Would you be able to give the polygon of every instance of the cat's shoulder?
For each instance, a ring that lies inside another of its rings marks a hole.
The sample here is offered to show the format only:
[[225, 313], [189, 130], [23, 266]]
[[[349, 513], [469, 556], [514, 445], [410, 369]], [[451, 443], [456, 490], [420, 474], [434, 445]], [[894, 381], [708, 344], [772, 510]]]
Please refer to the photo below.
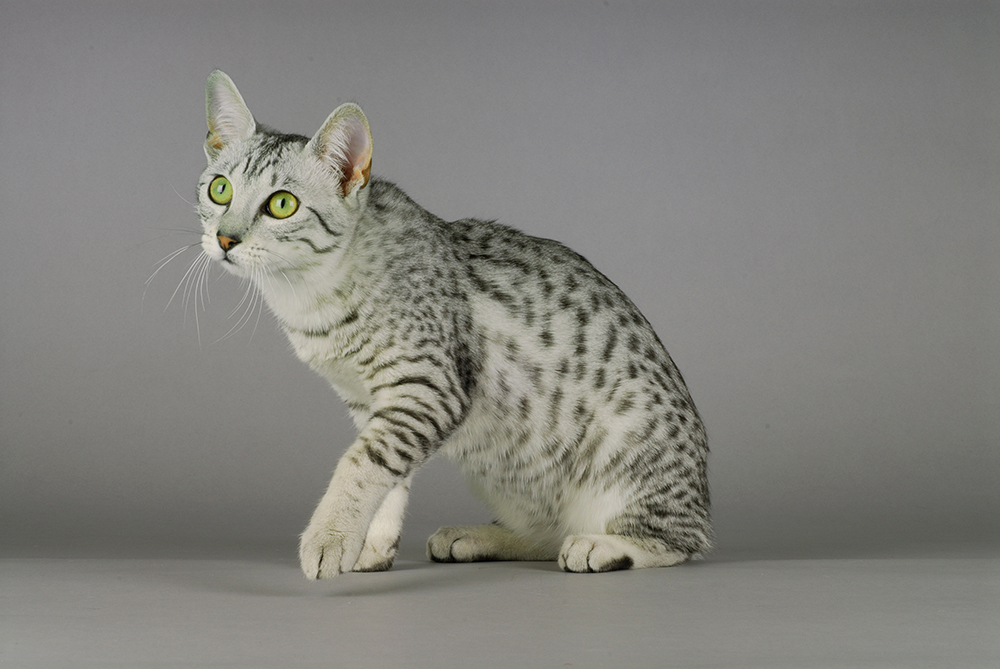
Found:
[[559, 241], [531, 235], [511, 226], [492, 220], [469, 218], [446, 221], [421, 207], [399, 186], [383, 178], [373, 177], [369, 185], [368, 206], [378, 218], [401, 225], [413, 244], [419, 239], [435, 239], [435, 245], [443, 244], [449, 247], [456, 258], [479, 266], [510, 269], [515, 266], [538, 273], [559, 272], [561, 267], [566, 271], [589, 273], [593, 271], [592, 265], [582, 256]]
[[532, 259], [540, 261], [571, 262], [585, 261], [581, 256], [559, 241], [531, 235], [518, 229], [496, 221], [467, 218], [448, 223], [452, 238], [469, 253], [473, 259], [486, 260], [512, 261], [517, 258]]

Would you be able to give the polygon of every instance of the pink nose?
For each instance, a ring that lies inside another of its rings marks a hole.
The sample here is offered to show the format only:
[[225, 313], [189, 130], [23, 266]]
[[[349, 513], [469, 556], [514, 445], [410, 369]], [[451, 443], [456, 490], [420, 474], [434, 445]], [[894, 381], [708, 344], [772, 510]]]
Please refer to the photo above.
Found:
[[238, 239], [226, 236], [221, 235], [217, 235], [220, 247], [225, 251], [229, 250], [234, 246], [239, 243]]

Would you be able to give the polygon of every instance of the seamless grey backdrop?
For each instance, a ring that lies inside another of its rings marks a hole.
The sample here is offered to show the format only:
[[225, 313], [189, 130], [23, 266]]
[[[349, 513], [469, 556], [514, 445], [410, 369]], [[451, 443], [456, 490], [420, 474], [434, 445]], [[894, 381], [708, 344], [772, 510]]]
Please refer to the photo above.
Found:
[[[203, 80], [217, 66], [233, 76], [258, 119], [282, 129], [311, 135], [336, 104], [355, 99], [370, 117], [375, 143], [374, 168], [442, 217], [485, 216], [571, 245], [621, 286], [643, 310], [684, 372], [710, 432], [712, 478], [720, 551], [819, 555], [994, 547], [1000, 532], [1000, 262], [1000, 26], [997, 2], [507, 3], [446, 2], [32, 2], [0, 2], [0, 199], [3, 214], [0, 277], [0, 548], [8, 552], [241, 545], [272, 542], [291, 547], [354, 430], [338, 398], [293, 357], [269, 316], [247, 309], [243, 287], [227, 276], [212, 281], [209, 295], [189, 294], [183, 279], [196, 250], [169, 262], [146, 287], [161, 258], [198, 238], [193, 188], [203, 164]], [[488, 520], [447, 462], [433, 462], [416, 480], [404, 542], [414, 547], [439, 524]]]

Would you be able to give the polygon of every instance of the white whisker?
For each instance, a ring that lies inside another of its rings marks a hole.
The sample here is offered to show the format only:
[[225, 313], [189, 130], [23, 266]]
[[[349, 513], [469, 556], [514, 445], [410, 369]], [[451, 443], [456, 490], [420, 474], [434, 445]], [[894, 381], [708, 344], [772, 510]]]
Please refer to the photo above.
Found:
[[258, 290], [256, 293], [258, 299], [257, 302], [257, 315], [250, 337], [251, 342], [259, 324], [260, 319], [264, 309], [264, 301], [263, 294]]
[[[266, 280], [271, 289], [272, 293], [276, 291], [275, 284], [276, 277], [273, 269], [267, 268], [263, 268], [259, 276]], [[251, 341], [256, 330], [262, 313], [263, 312], [264, 302], [263, 294], [258, 291], [260, 298], [260, 302], [258, 314], [251, 337]], [[289, 286], [291, 287], [294, 295], [294, 287], [289, 280]], [[286, 282], [289, 279], [285, 276]], [[282, 270], [282, 274], [284, 277], [284, 273]]]
[[157, 266], [145, 282], [140, 305], [144, 305], [145, 297], [149, 287], [153, 281], [163, 268], [180, 255], [192, 248], [199, 246], [199, 244], [189, 244], [178, 249], [172, 252], [157, 262]]
[[247, 281], [246, 288], [240, 300], [232, 311], [228, 316], [228, 318], [232, 318], [235, 314], [241, 310], [246, 302], [250, 299], [252, 300], [252, 296], [255, 284], [252, 278]]
[[199, 297], [202, 301], [200, 310], [205, 311], [205, 306], [204, 297], [207, 293], [207, 274], [211, 264], [211, 260], [208, 255], [203, 254], [200, 258], [199, 267], [189, 282], [189, 286], [185, 291], [184, 305], [185, 319], [189, 302], [193, 302], [193, 308], [197, 337], [200, 346], [201, 346], [199, 304]]
[[208, 260], [208, 256], [202, 252], [191, 264], [185, 272], [173, 293], [164, 308], [164, 312], [168, 309], [170, 305], [176, 297], [182, 286], [186, 286], [190, 280], [192, 273], [196, 271], [200, 264]]
[[294, 285], [290, 279], [284, 271], [285, 270], [279, 270], [282, 276], [285, 280], [289, 286], [292, 293], [293, 299], [298, 300]]
[[171, 185], [171, 188], [176, 195], [184, 202], [190, 206], [196, 211], [198, 210], [198, 205], [191, 202], [181, 195], [173, 185]]
[[254, 267], [250, 278], [247, 283], [247, 287], [240, 301], [237, 306], [230, 315], [231, 318], [242, 310], [236, 323], [223, 335], [212, 344], [216, 344], [230, 337], [247, 325], [253, 317], [253, 312], [261, 308], [263, 302], [263, 298], [256, 286], [259, 281], [260, 269]]

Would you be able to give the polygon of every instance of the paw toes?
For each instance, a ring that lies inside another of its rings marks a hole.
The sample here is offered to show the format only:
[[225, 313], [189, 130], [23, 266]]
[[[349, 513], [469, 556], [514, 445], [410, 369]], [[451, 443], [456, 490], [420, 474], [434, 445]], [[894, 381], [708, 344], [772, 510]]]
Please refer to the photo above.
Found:
[[357, 561], [357, 557], [361, 551], [361, 542], [337, 532], [329, 531], [306, 531], [301, 540], [299, 553], [301, 569], [309, 580], [324, 579], [331, 579], [351, 569]]
[[[357, 572], [372, 572], [385, 571], [391, 568], [397, 554], [400, 540], [398, 536], [393, 543], [387, 545], [387, 542], [366, 542], [359, 557], [351, 571]], [[376, 547], [379, 543], [383, 544], [381, 549]]]
[[485, 542], [481, 536], [477, 535], [475, 527], [443, 527], [428, 539], [427, 554], [430, 559], [436, 562], [448, 563], [481, 561], [490, 559], [491, 551], [489, 544]]
[[634, 566], [633, 558], [607, 537], [597, 536], [572, 536], [567, 538], [559, 555], [558, 562], [560, 568], [567, 572], [584, 573], [594, 573], [630, 569]]
[[428, 539], [427, 548], [427, 552], [428, 558], [435, 562], [450, 563], [462, 561], [459, 555], [463, 555], [463, 551], [459, 547], [459, 554], [455, 554], [455, 544], [460, 542], [465, 537], [459, 530], [459, 528], [443, 527]]

